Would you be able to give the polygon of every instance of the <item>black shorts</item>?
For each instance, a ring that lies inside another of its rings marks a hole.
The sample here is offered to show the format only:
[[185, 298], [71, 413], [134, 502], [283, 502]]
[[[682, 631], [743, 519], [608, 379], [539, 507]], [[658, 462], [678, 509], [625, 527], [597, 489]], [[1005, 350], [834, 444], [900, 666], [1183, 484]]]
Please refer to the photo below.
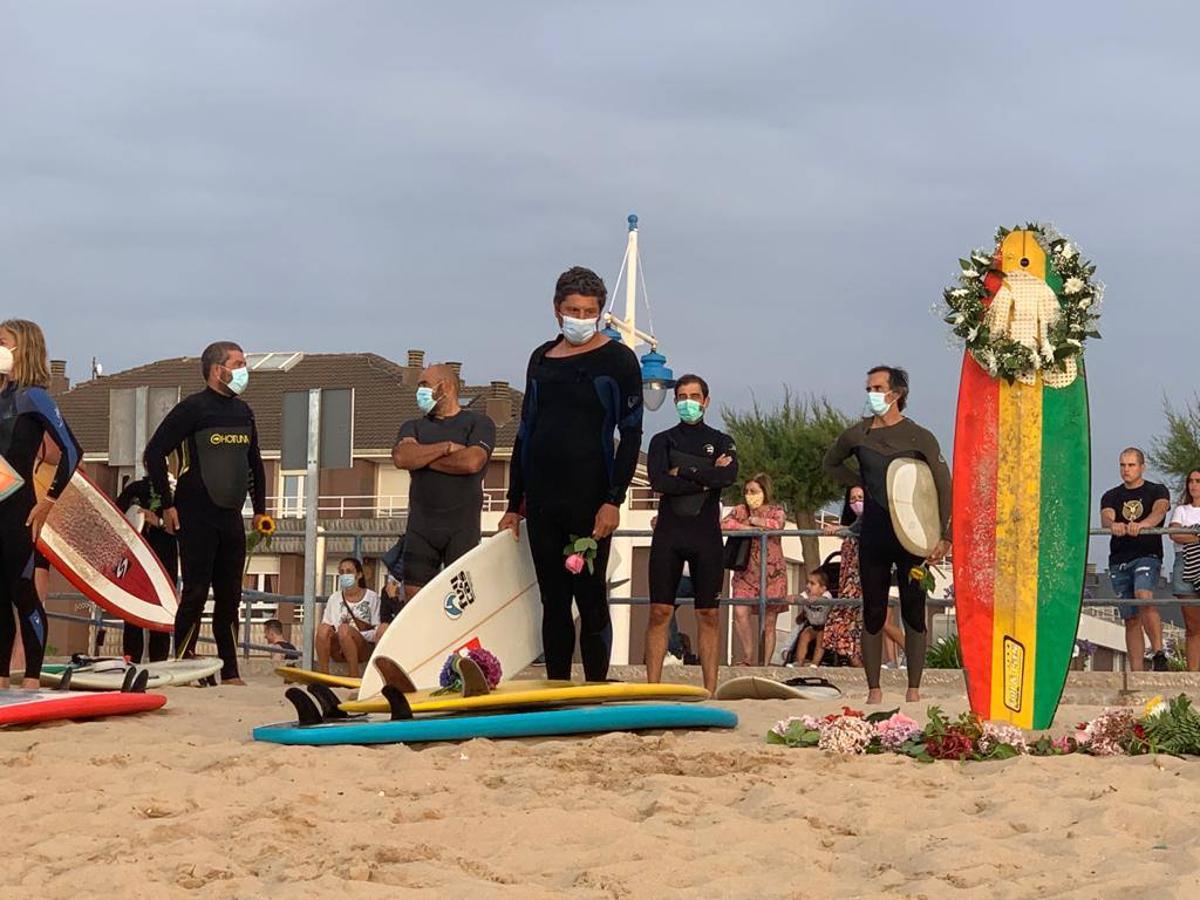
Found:
[[724, 580], [723, 549], [720, 532], [716, 531], [711, 534], [689, 540], [688, 536], [657, 532], [652, 539], [649, 566], [650, 603], [676, 605], [684, 562], [688, 563], [695, 609], [716, 609], [719, 605], [719, 594]]
[[406, 532], [403, 559], [404, 583], [413, 586], [423, 586], [433, 579], [440, 571], [479, 544], [481, 533], [480, 518], [477, 510], [470, 510], [468, 514], [455, 514], [433, 522], [428, 518], [410, 523]]
[[39, 550], [35, 548], [34, 551], [34, 568], [48, 570], [51, 568], [51, 564], [45, 555]]

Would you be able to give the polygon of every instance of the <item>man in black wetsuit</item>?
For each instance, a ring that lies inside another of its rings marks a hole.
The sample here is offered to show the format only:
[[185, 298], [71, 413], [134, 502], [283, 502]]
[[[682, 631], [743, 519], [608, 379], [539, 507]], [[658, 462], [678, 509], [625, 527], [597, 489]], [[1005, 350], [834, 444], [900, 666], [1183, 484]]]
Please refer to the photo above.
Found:
[[[123, 513], [135, 506], [141, 508], [144, 519], [141, 533], [167, 572], [173, 585], [178, 577], [178, 538], [166, 531], [162, 519], [162, 499], [154, 490], [149, 478], [143, 477], [126, 485], [117, 498], [116, 504]], [[145, 647], [145, 629], [126, 621], [123, 626], [122, 653], [133, 663], [141, 662]], [[171, 636], [169, 632], [151, 631], [149, 642], [149, 662], [166, 661], [170, 654]]]
[[[145, 466], [155, 490], [162, 499], [164, 527], [169, 534], [178, 534], [183, 583], [175, 630], [175, 656], [192, 655], [211, 586], [214, 604], [212, 630], [222, 662], [221, 682], [244, 685], [238, 670], [236, 637], [246, 546], [242, 508], [249, 490], [257, 529], [265, 517], [265, 477], [253, 412], [239, 397], [248, 384], [249, 375], [243, 350], [233, 342], [215, 342], [206, 348], [200, 361], [206, 389], [184, 399], [166, 416], [145, 449]], [[167, 479], [167, 458], [174, 453], [179, 459], [177, 491], [172, 491]]]
[[495, 442], [495, 425], [489, 417], [460, 408], [460, 381], [453, 369], [440, 363], [422, 371], [417, 390], [417, 405], [425, 415], [402, 424], [393, 453], [394, 465], [411, 473], [407, 524], [403, 552], [404, 591], [409, 600], [445, 567], [479, 544], [481, 534], [482, 482]]
[[649, 564], [650, 611], [645, 644], [648, 683], [659, 683], [683, 565], [689, 564], [697, 623], [697, 646], [706, 689], [714, 694], [717, 686], [719, 631], [719, 592], [724, 578], [720, 496], [722, 490], [735, 482], [738, 468], [733, 439], [702, 420], [710, 402], [708, 385], [699, 375], [681, 375], [675, 387], [675, 404], [681, 423], [654, 436], [650, 443], [647, 465], [651, 486], [662, 495], [651, 545]]
[[[608, 292], [601, 278], [590, 270], [576, 266], [558, 277], [552, 306], [563, 335], [536, 348], [529, 362], [520, 425], [513, 452], [507, 510], [499, 525], [519, 538], [519, 523], [524, 517], [543, 604], [542, 633], [548, 679], [570, 679], [575, 643], [572, 600], [580, 610], [580, 649], [585, 675], [590, 682], [607, 679], [612, 637], [608, 605], [606, 571], [612, 535], [619, 524], [620, 512], [638, 460], [642, 430], [642, 387], [640, 366], [631, 349], [597, 331], [598, 321]], [[573, 537], [592, 536], [599, 544], [592, 569], [573, 574], [565, 568], [563, 548]]]
[[[951, 475], [935, 436], [903, 415], [909, 389], [907, 372], [899, 367], [878, 366], [869, 371], [866, 385], [870, 415], [844, 431], [823, 459], [826, 471], [840, 483], [850, 487], [863, 486], [865, 495], [860, 538], [860, 577], [862, 586], [864, 625], [862, 651], [868, 686], [868, 704], [881, 703], [880, 676], [884, 628], [894, 568], [899, 589], [908, 671], [907, 702], [918, 701], [926, 649], [925, 592], [921, 585], [910, 577], [910, 569], [925, 562], [937, 563], [950, 551]], [[902, 547], [892, 525], [886, 486], [887, 467], [896, 458], [916, 458], [928, 463], [937, 489], [942, 538], [927, 561], [914, 556]], [[858, 461], [858, 471], [845, 463], [853, 455]]]

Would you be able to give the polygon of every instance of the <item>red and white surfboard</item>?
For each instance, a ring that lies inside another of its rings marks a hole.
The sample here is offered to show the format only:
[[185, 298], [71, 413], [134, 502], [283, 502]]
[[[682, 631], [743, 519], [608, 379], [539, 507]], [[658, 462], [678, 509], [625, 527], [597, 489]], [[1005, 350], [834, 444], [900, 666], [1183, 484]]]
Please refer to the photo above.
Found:
[[[62, 575], [86, 597], [125, 621], [156, 631], [167, 632], [173, 630], [178, 601], [174, 576], [167, 572], [150, 546], [108, 497], [78, 469], [58, 499], [46, 521], [38, 541], [38, 547]], [[39, 498], [48, 490], [55, 468], [47, 461], [37, 468], [34, 479]]]

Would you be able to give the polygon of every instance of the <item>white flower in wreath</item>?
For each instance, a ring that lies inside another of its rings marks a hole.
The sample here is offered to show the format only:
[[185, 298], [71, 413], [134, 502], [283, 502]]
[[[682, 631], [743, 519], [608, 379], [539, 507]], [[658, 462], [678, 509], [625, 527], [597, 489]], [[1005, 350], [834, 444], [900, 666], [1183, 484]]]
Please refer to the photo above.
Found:
[[1063, 244], [1059, 252], [1059, 256], [1063, 259], [1068, 260], [1074, 257], [1078, 251], [1069, 242], [1064, 244]]
[[961, 270], [961, 274], [963, 278], [972, 279], [978, 278], [980, 274], [974, 267], [969, 267]]
[[1085, 282], [1080, 277], [1071, 277], [1064, 283], [1064, 293], [1070, 295], [1077, 294], [1083, 290], [1085, 286]]
[[950, 291], [950, 296], [958, 298], [964, 297], [968, 295], [968, 290], [964, 288], [958, 288]]
[[1085, 310], [1089, 308], [1092, 302], [1092, 298], [1086, 296], [1079, 300], [1078, 304], [1078, 308]]
[[956, 327], [960, 325], [965, 321], [965, 316], [960, 313], [955, 315], [951, 319], [951, 324]]
[[970, 329], [966, 337], [966, 341], [968, 344], [972, 343], [977, 339], [979, 331], [978, 326]]

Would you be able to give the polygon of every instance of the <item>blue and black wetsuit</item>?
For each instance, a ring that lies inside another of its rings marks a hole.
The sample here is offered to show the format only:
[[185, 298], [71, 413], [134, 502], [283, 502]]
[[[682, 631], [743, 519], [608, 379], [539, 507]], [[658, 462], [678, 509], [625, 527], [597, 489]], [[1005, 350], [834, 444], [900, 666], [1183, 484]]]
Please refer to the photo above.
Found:
[[[193, 652], [210, 586], [214, 603], [212, 631], [223, 664], [221, 679], [238, 678], [236, 633], [245, 559], [245, 535], [242, 508], [249, 490], [255, 514], [265, 513], [265, 477], [253, 411], [243, 400], [207, 388], [182, 400], [165, 418], [145, 448], [145, 467], [164, 508], [176, 508], [180, 519], [179, 546], [183, 583], [175, 630], [175, 655]], [[173, 493], [167, 480], [167, 457], [174, 454], [180, 459], [177, 489]]]
[[640, 367], [632, 350], [620, 343], [611, 341], [585, 353], [563, 358], [546, 357], [558, 339], [538, 347], [529, 362], [521, 421], [513, 452], [507, 510], [524, 513], [543, 604], [543, 639], [548, 679], [569, 679], [575, 644], [572, 599], [580, 610], [580, 653], [588, 681], [601, 681], [607, 677], [612, 638], [608, 606], [606, 572], [611, 538], [600, 541], [592, 573], [572, 574], [565, 569], [563, 549], [572, 536], [591, 536], [597, 511], [604, 504], [622, 505], [636, 468], [642, 433], [643, 404]]
[[10, 608], [16, 607], [26, 660], [25, 678], [39, 678], [44, 655], [47, 625], [44, 608], [36, 592], [33, 580], [35, 550], [31, 531], [26, 521], [36, 502], [33, 477], [34, 467], [46, 436], [59, 447], [60, 457], [48, 495], [57, 500], [80, 462], [81, 451], [50, 394], [42, 387], [20, 387], [10, 383], [0, 393], [0, 454], [24, 481], [18, 489], [0, 502], [0, 681], [8, 678], [12, 650], [17, 630]]

